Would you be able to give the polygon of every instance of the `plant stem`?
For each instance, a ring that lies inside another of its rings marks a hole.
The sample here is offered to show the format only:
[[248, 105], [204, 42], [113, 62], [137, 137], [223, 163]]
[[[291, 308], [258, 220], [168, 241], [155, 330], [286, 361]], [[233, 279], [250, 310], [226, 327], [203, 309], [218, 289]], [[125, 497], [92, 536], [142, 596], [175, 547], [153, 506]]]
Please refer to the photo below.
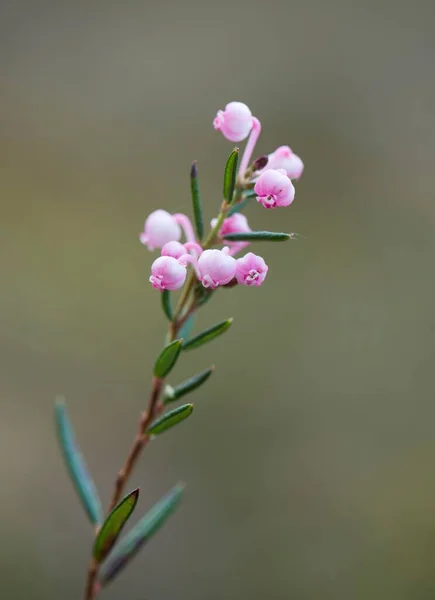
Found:
[[[154, 377], [152, 381], [152, 387], [147, 409], [142, 412], [139, 423], [138, 431], [126, 460], [119, 472], [116, 478], [114, 489], [107, 514], [118, 504], [121, 498], [128, 479], [144, 447], [149, 443], [150, 436], [145, 432], [154, 419], [163, 409], [163, 404], [159, 400], [164, 381], [165, 380]], [[97, 595], [99, 591], [99, 586], [97, 580], [99, 565], [93, 557], [89, 564], [85, 589], [85, 600], [93, 600]]]
[[99, 590], [99, 586], [96, 580], [98, 573], [98, 569], [99, 567], [97, 561], [93, 558], [92, 558], [89, 565], [84, 598], [87, 600], [91, 600], [97, 596]]
[[[164, 382], [164, 379], [153, 377], [152, 386], [147, 409], [141, 413], [138, 430], [128, 455], [116, 478], [112, 495], [107, 514], [118, 504], [121, 499], [127, 482], [143, 450], [150, 440], [150, 436], [146, 432], [150, 424], [163, 409], [163, 403], [159, 402], [160, 397]], [[173, 341], [176, 337], [179, 330], [191, 314], [197, 309], [194, 289], [196, 278], [195, 272], [191, 271], [173, 316], [173, 320], [169, 325], [169, 341]], [[233, 200], [230, 204], [225, 201], [223, 202], [215, 225], [210, 232], [202, 247], [206, 250], [212, 247], [229, 209], [240, 197], [241, 187], [237, 185]], [[98, 580], [99, 565], [93, 557], [89, 564], [84, 596], [84, 600], [94, 600], [100, 591]], [[188, 301], [193, 292], [192, 300]], [[98, 529], [94, 534], [97, 535]]]
[[127, 481], [139, 457], [141, 452], [148, 442], [150, 437], [146, 432], [146, 430], [161, 410], [161, 408], [158, 403], [164, 380], [154, 377], [152, 384], [152, 388], [147, 409], [141, 415], [138, 431], [135, 438], [127, 458], [124, 464], [118, 473], [111, 501], [108, 510], [109, 512], [119, 503]]

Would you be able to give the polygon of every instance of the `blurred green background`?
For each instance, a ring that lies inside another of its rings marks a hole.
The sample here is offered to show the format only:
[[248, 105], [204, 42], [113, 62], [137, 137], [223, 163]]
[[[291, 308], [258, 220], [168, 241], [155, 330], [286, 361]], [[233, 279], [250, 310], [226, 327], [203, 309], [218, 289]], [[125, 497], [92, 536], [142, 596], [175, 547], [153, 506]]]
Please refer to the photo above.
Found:
[[207, 218], [213, 218], [219, 205], [223, 167], [232, 145], [212, 129], [213, 115], [230, 100], [245, 101], [264, 124], [256, 155], [288, 143], [304, 159], [306, 168], [291, 209], [267, 212], [253, 203], [248, 214], [252, 227], [300, 232], [306, 238], [284, 244], [257, 246], [271, 267], [263, 288], [222, 291], [200, 316], [198, 328], [234, 315], [233, 330], [200, 351], [185, 354], [170, 380], [174, 383], [214, 362], [214, 379], [195, 395], [196, 411], [190, 420], [151, 445], [130, 483], [141, 487], [140, 515], [180, 478], [188, 483], [184, 504], [176, 516], [104, 594], [107, 600], [335, 599], [427, 599], [435, 597], [435, 417], [433, 356], [435, 348], [434, 283], [435, 7], [433, 1], [376, 0], [206, 1], [3, 1], [0, 6], [1, 373], [0, 464], [1, 537], [0, 570], [2, 598], [80, 599], [92, 534], [64, 471], [53, 432], [52, 407], [55, 394], [65, 394], [79, 440], [105, 501], [135, 431], [137, 416], [147, 397], [153, 361], [163, 339], [165, 324], [157, 294], [147, 282], [152, 256], [137, 240], [146, 215], [157, 207], [186, 212], [190, 210], [188, 174], [191, 160], [198, 159]]

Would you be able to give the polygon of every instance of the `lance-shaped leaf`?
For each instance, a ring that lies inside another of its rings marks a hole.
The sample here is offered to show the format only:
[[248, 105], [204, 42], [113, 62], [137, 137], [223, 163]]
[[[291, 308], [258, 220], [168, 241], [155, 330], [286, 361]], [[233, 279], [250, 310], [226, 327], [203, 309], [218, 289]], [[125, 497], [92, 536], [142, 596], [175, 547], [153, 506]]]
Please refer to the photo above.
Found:
[[235, 186], [237, 174], [238, 159], [239, 155], [239, 149], [235, 148], [229, 157], [227, 161], [224, 174], [223, 193], [224, 200], [229, 204], [231, 204], [233, 197]]
[[163, 400], [164, 404], [168, 404], [177, 400], [183, 396], [193, 391], [206, 382], [213, 372], [214, 370], [214, 366], [211, 367], [187, 379], [180, 384], [174, 387], [169, 385], [165, 385]]
[[235, 204], [228, 210], [227, 215], [229, 217], [236, 213], [240, 212], [246, 207], [250, 200], [251, 200], [252, 196], [247, 196], [245, 195], [241, 201]]
[[99, 531], [94, 544], [93, 555], [97, 563], [101, 563], [106, 557], [114, 545], [122, 529], [131, 515], [137, 503], [139, 495], [139, 489], [137, 488], [124, 497], [118, 505], [110, 512]]
[[171, 371], [175, 364], [179, 356], [181, 350], [182, 344], [182, 339], [177, 339], [172, 342], [163, 349], [156, 361], [154, 369], [154, 376], [161, 379], [165, 377]]
[[93, 525], [99, 525], [103, 520], [103, 513], [101, 503], [93, 480], [88, 470], [83, 456], [76, 442], [72, 426], [69, 419], [65, 403], [62, 399], [57, 399], [55, 406], [55, 418], [57, 433], [66, 466], [82, 504], [90, 520]]
[[161, 296], [162, 308], [165, 315], [169, 321], [172, 321], [173, 317], [172, 307], [171, 302], [170, 291], [166, 289], [161, 293]]
[[189, 350], [197, 348], [223, 334], [231, 325], [233, 321], [233, 317], [221, 322], [202, 332], [190, 339], [184, 342], [182, 346], [183, 350]]
[[247, 241], [251, 242], [256, 241], [285, 241], [291, 239], [292, 235], [287, 233], [280, 232], [258, 231], [251, 231], [253, 232], [239, 233], [230, 233], [223, 236], [223, 239], [230, 241]]
[[197, 164], [195, 160], [192, 164], [190, 176], [191, 186], [191, 190], [193, 209], [195, 228], [198, 239], [201, 241], [203, 237], [203, 221], [202, 208], [199, 189], [198, 173], [197, 168]]
[[101, 573], [99, 581], [103, 585], [109, 583], [120, 571], [136, 554], [143, 545], [156, 533], [178, 506], [184, 489], [183, 484], [177, 484], [170, 492], [157, 503], [154, 506], [137, 524], [127, 536], [118, 543]]
[[157, 435], [162, 433], [173, 427], [183, 421], [191, 415], [193, 411], [193, 404], [185, 404], [168, 412], [154, 421], [145, 432], [150, 435]]

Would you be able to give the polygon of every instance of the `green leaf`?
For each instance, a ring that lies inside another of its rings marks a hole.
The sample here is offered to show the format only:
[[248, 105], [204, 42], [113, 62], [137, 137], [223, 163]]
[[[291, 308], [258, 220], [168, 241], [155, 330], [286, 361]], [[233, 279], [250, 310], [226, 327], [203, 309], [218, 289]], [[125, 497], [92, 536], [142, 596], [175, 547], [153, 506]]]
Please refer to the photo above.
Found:
[[147, 434], [154, 435], [161, 434], [184, 420], [192, 414], [193, 410], [193, 404], [185, 404], [172, 410], [165, 414], [161, 417], [157, 419], [150, 425], [146, 431]]
[[200, 333], [196, 336], [190, 339], [183, 343], [182, 348], [184, 350], [190, 350], [198, 347], [214, 339], [219, 336], [227, 330], [231, 325], [234, 319], [230, 318], [217, 324], [210, 328]]
[[235, 204], [228, 210], [227, 215], [229, 217], [236, 213], [240, 212], [246, 207], [250, 200], [251, 200], [252, 196], [249, 196], [245, 195], [243, 199], [239, 202]]
[[285, 241], [291, 239], [292, 234], [278, 232], [260, 231], [252, 231], [254, 232], [238, 233], [230, 233], [223, 236], [223, 239], [230, 241], [276, 241]]
[[172, 321], [173, 317], [173, 315], [171, 303], [170, 291], [166, 289], [161, 293], [161, 296], [162, 308], [165, 315], [169, 321]]
[[229, 204], [231, 204], [233, 197], [235, 186], [237, 174], [238, 159], [239, 155], [239, 149], [235, 148], [229, 157], [227, 161], [224, 174], [223, 193], [224, 200]]
[[193, 209], [195, 228], [197, 235], [198, 239], [201, 241], [203, 237], [203, 221], [202, 208], [199, 189], [199, 183], [198, 179], [197, 164], [195, 160], [192, 164], [190, 176], [191, 186], [191, 193], [192, 197]]
[[110, 582], [125, 566], [137, 553], [142, 546], [158, 531], [178, 506], [184, 489], [184, 485], [178, 483], [171, 491], [156, 504], [118, 544], [109, 558], [104, 569], [101, 572], [99, 580], [103, 586]]
[[164, 404], [168, 404], [177, 400], [196, 389], [206, 382], [213, 372], [214, 370], [214, 366], [211, 367], [187, 379], [180, 384], [174, 387], [167, 385], [165, 388], [163, 400]]
[[101, 563], [106, 557], [114, 545], [122, 529], [131, 515], [137, 503], [139, 495], [139, 489], [137, 488], [124, 497], [118, 505], [110, 512], [98, 533], [94, 545], [93, 552], [93, 556], [98, 563]]
[[101, 503], [93, 480], [88, 470], [83, 456], [79, 448], [76, 443], [74, 433], [68, 415], [65, 403], [63, 399], [57, 399], [55, 405], [55, 418], [57, 433], [63, 456], [67, 469], [84, 508], [90, 520], [93, 525], [99, 525], [103, 520], [103, 513]]
[[171, 371], [175, 364], [179, 356], [181, 350], [182, 344], [182, 339], [177, 339], [172, 342], [163, 349], [156, 361], [154, 369], [154, 376], [161, 379], [165, 377]]
[[193, 328], [195, 315], [191, 314], [186, 320], [180, 329], [178, 333], [179, 338], [181, 338], [186, 339], [191, 333]]

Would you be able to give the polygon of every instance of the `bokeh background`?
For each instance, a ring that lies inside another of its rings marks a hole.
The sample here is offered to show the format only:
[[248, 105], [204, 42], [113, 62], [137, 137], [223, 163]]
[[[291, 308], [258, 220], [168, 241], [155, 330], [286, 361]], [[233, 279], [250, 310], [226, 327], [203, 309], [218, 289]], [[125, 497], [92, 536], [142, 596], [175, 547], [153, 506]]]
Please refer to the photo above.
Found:
[[189, 483], [182, 508], [105, 593], [106, 600], [335, 599], [425, 600], [435, 596], [435, 495], [434, 306], [435, 6], [432, 1], [376, 0], [163, 1], [3, 1], [0, 6], [0, 184], [1, 219], [0, 466], [1, 535], [0, 574], [2, 598], [80, 599], [92, 534], [64, 471], [53, 431], [52, 408], [56, 393], [65, 394], [80, 443], [105, 501], [135, 430], [137, 417], [147, 397], [152, 366], [166, 328], [158, 297], [147, 281], [152, 256], [137, 242], [146, 214], [157, 208], [189, 212], [189, 162], [198, 159], [207, 218], [213, 218], [219, 205], [223, 166], [232, 146], [210, 126], [217, 109], [234, 99], [246, 102], [264, 124], [257, 155], [289, 143], [307, 165], [292, 208], [268, 212], [253, 204], [248, 210], [251, 227], [299, 232], [299, 241], [260, 247], [271, 269], [262, 289], [222, 291], [200, 316], [198, 328], [233, 315], [233, 330], [202, 350], [185, 355], [170, 380], [174, 383], [214, 362], [217, 371], [208, 385], [195, 394], [196, 411], [190, 420], [151, 445], [130, 483], [142, 487], [138, 516], [180, 479]]

